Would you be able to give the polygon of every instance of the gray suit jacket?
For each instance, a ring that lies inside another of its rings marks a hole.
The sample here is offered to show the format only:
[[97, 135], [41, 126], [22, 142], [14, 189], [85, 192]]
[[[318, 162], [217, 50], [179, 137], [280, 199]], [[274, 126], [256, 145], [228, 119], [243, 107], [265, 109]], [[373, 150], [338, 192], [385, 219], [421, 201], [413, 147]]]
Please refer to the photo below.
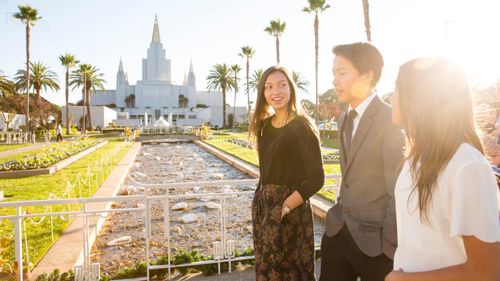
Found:
[[345, 113], [340, 118], [339, 123], [341, 130], [339, 134], [342, 180], [339, 197], [336, 204], [326, 213], [326, 236], [336, 235], [345, 224], [359, 248], [366, 254], [373, 257], [383, 253], [388, 257], [393, 259], [397, 242], [394, 193], [395, 183], [403, 162], [403, 153], [404, 139], [401, 129], [392, 123], [391, 108], [376, 96], [371, 102], [362, 116], [352, 140], [349, 154], [345, 157], [343, 136]]

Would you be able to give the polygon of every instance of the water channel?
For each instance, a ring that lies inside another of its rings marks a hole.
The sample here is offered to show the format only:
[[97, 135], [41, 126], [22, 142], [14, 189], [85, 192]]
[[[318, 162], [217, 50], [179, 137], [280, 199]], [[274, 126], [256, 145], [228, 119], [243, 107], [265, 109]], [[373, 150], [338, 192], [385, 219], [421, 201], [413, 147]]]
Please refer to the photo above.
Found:
[[[251, 204], [255, 187], [254, 183], [235, 186], [223, 186], [201, 187], [193, 185], [187, 188], [173, 188], [169, 191], [171, 195], [190, 194], [200, 194], [198, 198], [177, 198], [169, 200], [171, 247], [173, 255], [182, 249], [190, 251], [196, 250], [205, 255], [213, 255], [213, 241], [221, 241], [220, 198], [202, 195], [208, 193], [221, 192], [223, 187], [226, 192], [249, 191], [249, 193], [225, 197], [226, 214], [226, 240], [234, 240], [236, 249], [241, 252], [252, 245]], [[163, 143], [142, 145], [128, 175], [136, 182], [146, 184], [192, 182], [226, 180], [251, 179], [251, 178], [193, 143], [182, 144]], [[107, 218], [93, 246], [91, 256], [92, 262], [100, 262], [102, 272], [114, 276], [121, 268], [134, 266], [137, 262], [145, 260], [145, 232], [144, 213], [140, 212], [111, 213]], [[151, 207], [152, 236], [150, 242], [150, 258], [156, 259], [167, 254], [167, 240], [165, 234], [165, 219], [162, 201], [157, 201]], [[120, 189], [121, 195], [144, 194], [144, 189], [129, 179]], [[315, 218], [315, 242], [320, 243], [324, 228], [324, 223]], [[114, 203], [113, 208], [133, 208], [142, 206], [142, 202]], [[164, 190], [155, 190], [150, 195], [166, 194]]]

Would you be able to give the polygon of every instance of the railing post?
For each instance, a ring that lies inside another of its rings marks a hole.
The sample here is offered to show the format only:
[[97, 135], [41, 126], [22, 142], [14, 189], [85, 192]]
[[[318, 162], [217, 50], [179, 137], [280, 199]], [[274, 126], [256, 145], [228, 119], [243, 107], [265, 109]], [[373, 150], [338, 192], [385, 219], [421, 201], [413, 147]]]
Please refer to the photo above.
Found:
[[15, 257], [17, 262], [18, 270], [18, 275], [19, 281], [23, 281], [23, 265], [22, 244], [22, 220], [21, 215], [22, 215], [20, 206], [19, 206], [15, 209], [17, 209], [17, 215], [15, 221], [14, 219], [15, 249]]

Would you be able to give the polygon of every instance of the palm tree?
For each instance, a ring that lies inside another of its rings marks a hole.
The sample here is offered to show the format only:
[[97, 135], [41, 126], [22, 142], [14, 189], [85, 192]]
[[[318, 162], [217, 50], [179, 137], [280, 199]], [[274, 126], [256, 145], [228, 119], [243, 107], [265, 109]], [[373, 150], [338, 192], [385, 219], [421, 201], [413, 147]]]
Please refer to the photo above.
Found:
[[65, 87], [65, 101], [66, 109], [65, 107], [66, 113], [66, 133], [68, 136], [69, 132], [69, 126], [70, 128], [69, 119], [69, 109], [68, 105], [69, 99], [69, 74], [70, 68], [74, 67], [80, 62], [78, 61], [77, 61], [73, 55], [69, 54], [59, 55], [59, 59], [62, 65], [66, 67], [65, 80], [66, 80]]
[[263, 74], [263, 69], [261, 68], [257, 68], [259, 69], [254, 70], [248, 84], [246, 85], [253, 91], [257, 91], [258, 89], [258, 85], [261, 79]]
[[49, 88], [56, 91], [60, 89], [57, 78], [57, 74], [48, 67], [41, 62], [37, 62], [33, 63], [30, 63], [30, 72], [31, 72], [29, 76], [26, 75], [26, 71], [23, 69], [18, 70], [14, 79], [19, 88], [23, 88], [27, 85], [26, 81], [26, 77], [32, 81], [32, 85], [31, 86], [35, 91], [37, 98], [37, 103], [40, 103], [40, 101], [42, 87], [46, 92], [48, 87]]
[[364, 18], [365, 30], [368, 42], [371, 42], [371, 32], [370, 27], [369, 8], [369, 0], [362, 0], [363, 6]]
[[5, 74], [4, 76], [3, 73], [0, 69], [0, 97], [3, 97], [11, 95], [16, 93], [16, 90], [15, 83], [9, 79], [8, 78]]
[[72, 71], [70, 85], [74, 85], [73, 89], [81, 86], [83, 87], [82, 92], [84, 96], [85, 100], [85, 106], [87, 107], [88, 125], [85, 129], [85, 131], [88, 127], [91, 131], [92, 127], [92, 122], [90, 108], [90, 94], [91, 90], [95, 91], [99, 89], [100, 90], [104, 90], [104, 86], [105, 80], [102, 78], [103, 74], [99, 73], [99, 69], [89, 64], [80, 64], [77, 70]]
[[231, 64], [231, 70], [234, 75], [234, 94], [233, 113], [233, 122], [232, 127], [235, 128], [236, 126], [236, 118], [235, 114], [236, 102], [236, 97], [238, 90], [238, 79], [237, 74], [241, 71], [241, 67], [237, 64], [233, 64], [232, 66]]
[[280, 62], [279, 47], [279, 39], [282, 34], [285, 30], [286, 24], [284, 21], [283, 23], [278, 19], [274, 20], [270, 20], [270, 26], [267, 27], [263, 30], [265, 31], [276, 38], [276, 48], [277, 64], [278, 66]]
[[14, 14], [14, 18], [21, 20], [26, 26], [26, 77], [25, 81], [26, 85], [25, 84], [26, 94], [26, 119], [27, 131], [30, 131], [30, 125], [29, 121], [30, 119], [29, 112], [29, 99], [30, 79], [29, 75], [30, 59], [30, 32], [31, 26], [34, 26], [41, 18], [38, 14], [37, 10], [28, 5], [18, 5], [19, 12]]
[[315, 84], [316, 106], [316, 110], [319, 111], [319, 107], [318, 96], [319, 98], [318, 89], [318, 71], [319, 57], [318, 53], [319, 47], [319, 19], [318, 17], [319, 13], [329, 8], [330, 6], [324, 2], [327, 0], [308, 0], [309, 7], [304, 7], [302, 11], [309, 13], [314, 13], [315, 17], [314, 18], [314, 27], [315, 49]]
[[294, 81], [298, 89], [306, 93], [309, 93], [306, 87], [310, 84], [299, 72], [293, 71], [292, 72], [292, 78]]
[[250, 112], [250, 102], [249, 93], [250, 95], [249, 88], [249, 59], [252, 58], [255, 52], [255, 50], [251, 47], [247, 45], [248, 46], [243, 46], [241, 49], [241, 53], [239, 53], [239, 56], [247, 58], [246, 59], [246, 85], [247, 103], [248, 109], [247, 113], [247, 117]]
[[235, 86], [235, 82], [232, 77], [230, 67], [226, 64], [215, 64], [209, 74], [207, 78], [208, 82], [207, 89], [210, 90], [222, 90], [223, 104], [223, 126], [225, 129], [227, 125], [226, 118], [226, 90], [231, 90]]

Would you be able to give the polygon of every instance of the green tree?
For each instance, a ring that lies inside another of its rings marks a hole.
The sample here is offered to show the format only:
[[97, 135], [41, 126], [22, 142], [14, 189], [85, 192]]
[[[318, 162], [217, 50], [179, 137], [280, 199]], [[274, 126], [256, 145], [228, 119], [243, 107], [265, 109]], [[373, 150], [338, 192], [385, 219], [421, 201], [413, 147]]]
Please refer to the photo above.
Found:
[[99, 73], [99, 69], [89, 64], [80, 64], [77, 70], [72, 71], [70, 85], [74, 85], [73, 89], [77, 87], [82, 87], [82, 92], [85, 98], [85, 105], [87, 108], [87, 116], [88, 122], [85, 129], [89, 129], [92, 130], [92, 122], [90, 108], [90, 93], [92, 89], [95, 93], [96, 90], [104, 90], [104, 86], [105, 80], [102, 78], [103, 74]]
[[363, 5], [364, 19], [365, 30], [368, 42], [371, 42], [371, 29], [370, 25], [369, 8], [369, 0], [362, 0]]
[[246, 85], [247, 103], [248, 109], [247, 114], [247, 118], [250, 111], [250, 103], [249, 78], [249, 74], [250, 76], [249, 69], [249, 61], [253, 56], [255, 52], [255, 50], [251, 47], [247, 45], [248, 46], [243, 46], [241, 49], [241, 53], [239, 53], [239, 56], [246, 58]]
[[5, 75], [3, 75], [3, 73], [0, 69], [0, 96], [3, 97], [15, 94], [17, 93], [17, 89], [14, 82], [11, 80]]
[[294, 71], [292, 71], [292, 78], [294, 81], [298, 89], [306, 93], [309, 93], [307, 89], [307, 87], [310, 83], [298, 72]]
[[226, 64], [215, 64], [209, 72], [207, 79], [208, 83], [207, 88], [209, 90], [222, 90], [223, 106], [223, 127], [225, 128], [227, 127], [226, 116], [226, 90], [232, 90], [235, 86], [235, 82], [232, 77], [230, 67]]
[[261, 68], [257, 68], [259, 69], [254, 70], [247, 85], [251, 91], [258, 91], [258, 85], [261, 79], [263, 74], [263, 69]]
[[263, 30], [265, 31], [276, 38], [276, 47], [277, 65], [281, 64], [280, 63], [280, 54], [279, 49], [280, 41], [279, 39], [285, 30], [286, 24], [285, 22], [282, 22], [278, 19], [274, 20], [270, 20], [270, 26], [267, 27]]
[[73, 55], [69, 54], [59, 55], [59, 59], [62, 65], [66, 68], [65, 79], [65, 102], [66, 110], [65, 108], [66, 114], [66, 134], [69, 134], [69, 126], [70, 128], [69, 119], [69, 109], [68, 105], [69, 101], [69, 88], [70, 70], [71, 68], [76, 66], [79, 62], [80, 61], [77, 61]]
[[316, 110], [319, 111], [318, 90], [318, 73], [319, 57], [318, 53], [319, 47], [319, 16], [318, 18], [319, 13], [324, 11], [330, 7], [326, 2], [326, 0], [308, 0], [309, 6], [303, 8], [303, 11], [309, 13], [314, 13], [315, 17], [314, 18], [314, 35], [315, 45], [314, 43], [315, 49], [315, 88], [316, 106]]
[[30, 79], [29, 75], [30, 61], [30, 38], [31, 26], [34, 26], [42, 17], [38, 16], [38, 11], [30, 6], [28, 5], [18, 5], [19, 12], [14, 14], [14, 18], [18, 19], [26, 25], [26, 72], [25, 70], [26, 75], [25, 84], [24, 88], [26, 89], [26, 120], [27, 130], [30, 131], [30, 124], [29, 119], [30, 121], [29, 110], [29, 99]]
[[32, 82], [31, 87], [35, 92], [37, 97], [37, 103], [41, 102], [40, 101], [42, 87], [46, 92], [48, 87], [49, 88], [56, 91], [60, 89], [58, 82], [57, 74], [44, 64], [41, 62], [30, 63], [30, 75], [28, 76], [26, 75], [26, 71], [23, 69], [18, 70], [14, 79], [19, 87], [23, 89], [27, 85], [26, 81], [25, 81], [27, 77]]
[[241, 67], [237, 64], [233, 64], [232, 66], [231, 64], [231, 71], [234, 75], [234, 94], [233, 113], [233, 118], [232, 127], [235, 128], [236, 128], [236, 117], [235, 113], [236, 103], [236, 97], [238, 90], [238, 78], [237, 76], [240, 71], [241, 71]]

